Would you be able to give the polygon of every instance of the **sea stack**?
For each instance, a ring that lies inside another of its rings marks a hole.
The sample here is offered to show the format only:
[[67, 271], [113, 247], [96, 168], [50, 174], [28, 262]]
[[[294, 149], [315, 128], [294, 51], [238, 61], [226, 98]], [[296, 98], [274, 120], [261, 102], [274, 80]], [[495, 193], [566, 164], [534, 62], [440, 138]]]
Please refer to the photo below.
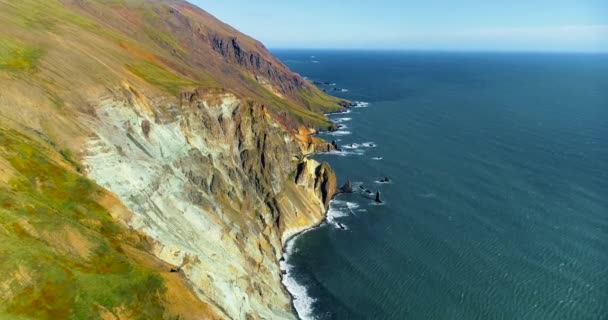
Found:
[[375, 202], [378, 203], [382, 203], [382, 201], [380, 197], [380, 193], [378, 190], [376, 193]]

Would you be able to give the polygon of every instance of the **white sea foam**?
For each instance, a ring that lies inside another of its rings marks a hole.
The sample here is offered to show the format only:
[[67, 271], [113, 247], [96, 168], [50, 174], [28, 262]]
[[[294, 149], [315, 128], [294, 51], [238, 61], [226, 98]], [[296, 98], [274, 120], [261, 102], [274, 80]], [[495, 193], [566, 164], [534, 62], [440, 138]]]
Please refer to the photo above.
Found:
[[373, 182], [377, 183], [375, 184], [392, 184], [392, 181], [387, 181], [389, 182], [377, 180]]
[[372, 157], [372, 160], [377, 160], [375, 161], [383, 160], [383, 157]]
[[373, 142], [365, 142], [361, 144], [363, 147], [370, 148], [375, 148], [376, 146], [377, 145]]
[[383, 206], [387, 203], [386, 202], [385, 203], [383, 199], [383, 202], [379, 203], [374, 201], [371, 202], [370, 205], [375, 206]]
[[352, 202], [347, 202], [346, 205], [347, 206], [350, 211], [351, 209], [351, 211], [359, 208], [360, 207], [359, 204]]
[[335, 200], [331, 200], [327, 214], [327, 223], [331, 225], [335, 228], [344, 230], [348, 230], [348, 227], [341, 223], [336, 220], [340, 218], [346, 217], [353, 213], [353, 211], [359, 208], [359, 206], [357, 203], [345, 201]]
[[320, 63], [320, 62], [316, 60], [312, 60], [311, 62], [316, 64]]
[[369, 106], [369, 103], [367, 102], [357, 101], [353, 107], [356, 108], [365, 108]]
[[338, 124], [350, 121], [353, 119], [348, 117], [347, 117], [343, 117], [341, 118], [337, 118], [333, 120], [334, 123], [338, 123]]
[[[306, 286], [297, 282], [294, 273], [294, 266], [290, 263], [290, 259], [293, 254], [297, 252], [295, 245], [298, 238], [304, 234], [315, 229], [309, 229], [289, 240], [286, 244], [284, 249], [283, 258], [279, 264], [283, 274], [282, 278], [282, 282], [285, 287], [292, 296], [293, 304], [300, 319], [307, 320], [315, 319], [313, 312], [313, 306], [317, 299], [311, 297]], [[335, 228], [348, 231], [348, 227], [336, 220], [350, 215], [349, 214], [355, 210], [360, 211], [358, 203], [343, 201], [333, 199], [330, 203], [326, 218], [327, 223]]]
[[360, 149], [353, 149], [349, 150], [332, 150], [329, 152], [325, 153], [325, 154], [341, 156], [345, 156], [356, 155], [360, 156], [364, 154], [364, 151]]
[[347, 108], [343, 110], [345, 111], [334, 112], [330, 113], [325, 113], [324, 115], [328, 116], [341, 115], [345, 114], [349, 114], [353, 111], [349, 108]]
[[351, 133], [350, 131], [344, 130], [336, 130], [338, 131], [328, 132], [327, 133], [328, 135], [337, 136], [343, 136], [350, 135]]
[[361, 146], [360, 145], [356, 143], [351, 143], [353, 144], [349, 144], [342, 146], [341, 147], [345, 149], [357, 149]]
[[309, 295], [308, 290], [305, 286], [297, 282], [293, 273], [294, 268], [289, 261], [291, 256], [295, 251], [295, 242], [301, 234], [293, 238], [288, 241], [285, 247], [284, 258], [280, 263], [280, 268], [283, 272], [282, 283], [288, 291], [291, 294], [294, 306], [299, 317], [304, 320], [315, 319], [313, 315], [313, 305], [316, 300]]

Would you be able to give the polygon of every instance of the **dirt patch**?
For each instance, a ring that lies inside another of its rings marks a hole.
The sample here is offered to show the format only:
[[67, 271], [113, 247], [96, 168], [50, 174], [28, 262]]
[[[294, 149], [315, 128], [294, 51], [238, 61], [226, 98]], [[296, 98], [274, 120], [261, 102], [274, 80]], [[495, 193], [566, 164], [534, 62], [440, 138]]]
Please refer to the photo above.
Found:
[[92, 244], [84, 235], [74, 228], [67, 226], [63, 230], [57, 231], [46, 231], [41, 233], [41, 239], [48, 243], [53, 247], [67, 254], [79, 257], [85, 259], [88, 257], [92, 249]]
[[11, 165], [5, 159], [1, 158], [0, 159], [0, 186], [5, 185], [7, 185], [9, 181], [14, 174], [14, 171]]

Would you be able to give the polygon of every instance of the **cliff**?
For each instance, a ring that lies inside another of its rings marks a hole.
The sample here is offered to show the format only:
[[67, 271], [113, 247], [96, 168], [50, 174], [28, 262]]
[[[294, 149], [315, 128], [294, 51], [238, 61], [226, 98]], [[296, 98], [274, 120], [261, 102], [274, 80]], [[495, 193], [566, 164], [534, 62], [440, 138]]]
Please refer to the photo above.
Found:
[[326, 96], [278, 61], [260, 44], [186, 2], [175, 0], [72, 0], [18, 1], [0, 0], [0, 191], [0, 256], [11, 258], [0, 260], [0, 318], [65, 319], [95, 318], [108, 319], [240, 319], [295, 318], [288, 295], [281, 284], [278, 264], [284, 242], [292, 235], [320, 222], [337, 185], [331, 167], [305, 158], [308, 153], [333, 149], [333, 145], [309, 135], [317, 130], [332, 128], [323, 113], [342, 109], [346, 102]]

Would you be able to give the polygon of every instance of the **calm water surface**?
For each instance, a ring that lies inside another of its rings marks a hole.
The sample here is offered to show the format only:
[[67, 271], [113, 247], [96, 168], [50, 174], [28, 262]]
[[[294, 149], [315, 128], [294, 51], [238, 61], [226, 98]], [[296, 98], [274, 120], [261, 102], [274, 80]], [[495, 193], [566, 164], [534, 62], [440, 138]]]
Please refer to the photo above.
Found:
[[[350, 113], [330, 116], [346, 127], [323, 138], [337, 140], [346, 147], [342, 153], [317, 156], [321, 160], [330, 162], [343, 183], [347, 178], [356, 183], [359, 193], [338, 196], [330, 211], [330, 222], [297, 238], [292, 245], [287, 262], [299, 312], [302, 318], [327, 319], [608, 319], [608, 56], [595, 55], [357, 52], [339, 51], [274, 51], [291, 68], [309, 79], [336, 83], [325, 88], [338, 97], [370, 103], [366, 108], [353, 108]], [[358, 185], [373, 192], [379, 189], [386, 204], [377, 206]], [[385, 175], [392, 180], [388, 185], [374, 182]]]

